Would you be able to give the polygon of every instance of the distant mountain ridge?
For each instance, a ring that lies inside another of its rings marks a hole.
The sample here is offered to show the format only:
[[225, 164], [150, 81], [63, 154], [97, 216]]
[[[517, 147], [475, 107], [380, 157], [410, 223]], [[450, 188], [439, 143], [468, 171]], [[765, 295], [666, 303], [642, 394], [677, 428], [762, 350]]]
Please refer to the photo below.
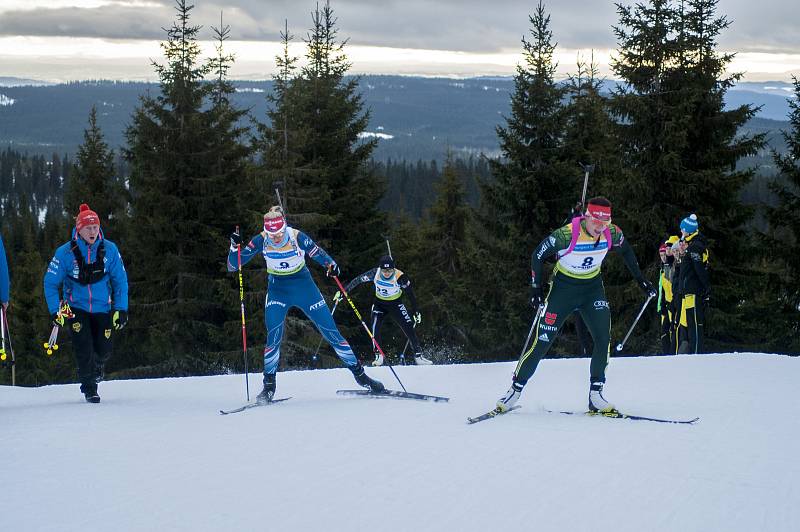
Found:
[[[513, 87], [513, 77], [482, 77], [461, 79], [371, 75], [360, 77], [360, 83], [364, 100], [371, 113], [368, 132], [380, 138], [375, 159], [441, 160], [449, 148], [457, 154], [474, 154], [499, 155], [499, 147], [495, 130], [509, 113], [509, 100]], [[141, 94], [158, 91], [158, 85], [151, 83], [111, 81], [90, 81], [55, 84], [18, 78], [0, 77], [0, 147], [11, 146], [30, 153], [73, 153], [81, 142], [91, 105], [97, 105], [99, 123], [110, 146], [117, 149], [124, 144], [124, 132]], [[760, 107], [757, 119], [751, 124], [756, 130], [774, 132], [788, 127], [788, 98], [793, 96], [792, 85], [784, 82], [741, 82], [728, 92], [727, 105], [732, 108], [747, 103]], [[272, 81], [236, 81], [237, 92], [233, 100], [237, 106], [250, 109], [254, 118], [265, 122], [266, 102], [265, 96], [271, 89]], [[617, 82], [605, 81], [606, 88], [611, 91]]]

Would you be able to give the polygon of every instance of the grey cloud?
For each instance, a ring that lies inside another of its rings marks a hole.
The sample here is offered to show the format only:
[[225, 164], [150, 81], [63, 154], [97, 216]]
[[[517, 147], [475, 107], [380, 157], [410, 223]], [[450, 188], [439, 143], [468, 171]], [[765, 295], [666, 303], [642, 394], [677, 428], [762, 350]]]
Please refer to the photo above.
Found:
[[161, 27], [168, 24], [172, 15], [167, 7], [146, 9], [114, 5], [90, 9], [70, 8], [48, 9], [40, 9], [28, 11], [13, 11], [0, 14], [0, 35], [94, 37], [134, 39], [163, 39], [164, 33]]
[[[349, 39], [350, 44], [451, 50], [492, 53], [504, 49], [519, 50], [521, 37], [529, 31], [528, 17], [536, 6], [533, 1], [503, 0], [336, 0], [331, 4], [337, 17], [340, 37]], [[95, 9], [68, 8], [51, 10], [13, 11], [0, 14], [0, 35], [50, 35], [142, 39], [163, 39], [163, 28], [170, 25], [174, 17], [174, 3], [169, 0], [157, 0], [161, 7], [132, 7], [121, 2]], [[316, 2], [312, 0], [197, 0], [191, 22], [207, 27], [218, 24], [220, 11], [224, 12], [224, 22], [231, 26], [231, 38], [238, 40], [276, 40], [286, 18], [291, 32], [299, 39], [306, 35]], [[733, 21], [731, 28], [723, 33], [719, 43], [727, 48], [742, 51], [780, 51], [800, 53], [800, 32], [796, 31], [794, 11], [789, 1], [773, 1], [769, 8], [749, 0], [728, 0], [719, 4], [719, 12]], [[551, 16], [551, 25], [558, 48], [615, 48], [616, 44], [612, 29], [617, 20], [615, 2], [600, 0], [562, 0], [549, 2], [545, 7]]]

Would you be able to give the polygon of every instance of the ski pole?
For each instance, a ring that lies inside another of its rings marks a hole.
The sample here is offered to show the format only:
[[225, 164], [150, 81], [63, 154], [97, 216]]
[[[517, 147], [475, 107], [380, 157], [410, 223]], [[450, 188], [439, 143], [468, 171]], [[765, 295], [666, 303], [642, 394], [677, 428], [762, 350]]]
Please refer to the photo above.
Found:
[[276, 182], [275, 188], [275, 192], [278, 202], [279, 205], [284, 216], [284, 217], [288, 216], [284, 208], [284, 205], [279, 190], [280, 186]]
[[15, 386], [15, 354], [13, 349], [13, 345], [10, 330], [8, 324], [7, 317], [7, 313], [6, 309], [2, 309], [2, 315], [1, 317], [4, 330], [8, 340], [8, 349], [11, 355], [11, 366], [12, 382], [12, 386]]
[[[250, 402], [249, 391], [249, 378], [248, 367], [247, 344], [246, 329], [245, 312], [244, 295], [242, 269], [241, 250], [241, 244], [237, 244], [238, 276], [241, 313], [243, 350], [244, 364], [244, 369], [246, 388], [246, 393], [247, 401]], [[236, 226], [236, 233], [239, 234], [239, 226]]]
[[[324, 337], [321, 337], [317, 347], [312, 357], [312, 362], [315, 363], [318, 361], [318, 354], [324, 339]], [[336, 301], [331, 312], [332, 317], [335, 312], [339, 302], [340, 301]]]
[[594, 169], [594, 165], [590, 164], [585, 164], [579, 163], [585, 173], [582, 195], [581, 203], [582, 209], [585, 205], [585, 200], [587, 191], [589, 175]]
[[0, 306], [0, 343], [1, 341], [0, 350], [0, 361], [5, 362], [7, 358], [5, 342], [6, 337], [5, 328], [5, 308]]
[[385, 238], [387, 249], [389, 257], [393, 258], [389, 241], [388, 236]]
[[520, 354], [520, 359], [524, 355], [526, 351], [532, 336], [533, 331], [537, 324], [540, 315], [544, 305], [539, 305], [536, 312], [530, 328], [524, 345], [522, 350]]
[[52, 355], [54, 351], [58, 350], [57, 338], [59, 333], [60, 328], [64, 323], [66, 319], [73, 318], [74, 314], [71, 309], [68, 303], [65, 300], [61, 305], [56, 315], [56, 323], [54, 324], [47, 342], [43, 344], [47, 355]]
[[377, 349], [387, 362], [387, 364], [404, 391], [407, 392], [402, 382], [392, 366], [388, 361], [388, 359], [372, 333], [360, 314], [346, 290], [338, 278], [338, 276], [332, 275], [331, 277], [334, 279], [344, 297], [348, 302], [350, 306], [353, 310], [363, 327], [367, 332], [370, 337], [375, 348]]
[[410, 344], [410, 340], [407, 339], [407, 340], [399, 358], [401, 366], [405, 364], [405, 354]]
[[[410, 344], [410, 339], [407, 338], [406, 344], [405, 345], [401, 353], [400, 358], [400, 362], [402, 366], [405, 362], [405, 355], [406, 351]], [[412, 327], [414, 330], [416, 327], [416, 322], [415, 322]]]
[[642, 315], [645, 309], [649, 303], [653, 296], [649, 294], [647, 298], [642, 306], [638, 314], [621, 343], [619, 343], [616, 347], [617, 352], [620, 352], [625, 344]]

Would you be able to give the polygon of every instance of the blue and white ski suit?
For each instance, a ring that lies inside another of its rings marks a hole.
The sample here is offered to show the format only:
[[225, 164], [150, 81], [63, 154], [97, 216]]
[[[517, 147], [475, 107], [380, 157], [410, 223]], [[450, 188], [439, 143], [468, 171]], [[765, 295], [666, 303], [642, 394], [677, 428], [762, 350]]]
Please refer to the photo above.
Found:
[[[247, 245], [241, 249], [242, 266], [260, 252], [263, 256], [268, 270], [268, 291], [265, 301], [265, 322], [267, 333], [264, 355], [264, 375], [275, 374], [278, 367], [285, 317], [290, 307], [298, 307], [313, 322], [326, 341], [330, 343], [339, 358], [351, 369], [359, 365], [353, 350], [337, 328], [327, 304], [313, 280], [305, 262], [306, 255], [324, 267], [335, 264], [334, 260], [308, 236], [296, 229], [287, 226], [282, 243], [274, 244], [263, 232], [253, 237]], [[229, 252], [227, 264], [228, 271], [236, 271], [238, 267], [237, 249], [233, 247]]]

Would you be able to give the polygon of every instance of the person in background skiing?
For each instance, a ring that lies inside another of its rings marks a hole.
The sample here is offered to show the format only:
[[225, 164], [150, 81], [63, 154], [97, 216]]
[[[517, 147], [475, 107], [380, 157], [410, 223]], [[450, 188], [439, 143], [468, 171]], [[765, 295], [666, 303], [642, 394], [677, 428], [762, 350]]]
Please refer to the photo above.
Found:
[[680, 272], [679, 283], [688, 336], [689, 353], [703, 353], [703, 345], [705, 318], [705, 312], [709, 304], [711, 293], [711, 286], [707, 268], [708, 258], [707, 242], [704, 236], [699, 231], [698, 220], [696, 214], [691, 214], [680, 222], [681, 238], [685, 248], [685, 255]]
[[10, 299], [10, 282], [8, 264], [2, 237], [0, 235], [0, 304], [2, 304], [3, 310], [7, 310]]
[[[618, 226], [611, 224], [611, 204], [606, 198], [597, 197], [589, 200], [585, 215], [556, 230], [538, 245], [531, 257], [531, 306], [541, 308], [535, 325], [535, 339], [532, 346], [521, 356], [512, 378], [512, 384], [506, 394], [497, 401], [497, 407], [501, 412], [511, 409], [519, 399], [523, 388], [535, 371], [540, 360], [548, 351], [566, 318], [575, 310], [581, 314], [592, 336], [594, 345], [591, 359], [590, 374], [589, 409], [595, 412], [614, 412], [615, 408], [602, 395], [606, 369], [610, 354], [610, 327], [611, 315], [601, 276], [601, 264], [611, 249], [620, 252], [627, 267], [642, 290], [651, 297], [657, 296], [653, 285], [643, 277], [632, 249]], [[558, 257], [550, 282], [550, 289], [545, 299], [542, 288], [542, 268], [544, 260], [553, 255]]]
[[[297, 307], [311, 320], [342, 361], [351, 371], [358, 384], [374, 392], [384, 391], [383, 383], [368, 377], [349, 344], [340, 333], [324, 299], [312, 278], [305, 261], [306, 255], [325, 268], [328, 276], [339, 276], [340, 269], [334, 260], [306, 234], [288, 225], [280, 207], [274, 206], [264, 216], [263, 230], [252, 238], [246, 246], [241, 248], [241, 264], [246, 264], [257, 254], [262, 253], [268, 272], [268, 290], [265, 302], [266, 345], [264, 350], [263, 389], [256, 398], [257, 403], [265, 404], [273, 400], [276, 387], [276, 378], [286, 315], [290, 308]], [[242, 242], [241, 236], [235, 231], [230, 238], [231, 242], [227, 262], [228, 272], [238, 270], [238, 252]]]
[[674, 326], [673, 289], [673, 270], [675, 261], [671, 245], [678, 241], [678, 236], [672, 236], [659, 246], [659, 255], [661, 262], [661, 268], [659, 278], [659, 297], [657, 305], [657, 309], [660, 319], [660, 334], [661, 350], [662, 354], [672, 354], [675, 350], [675, 340], [673, 337]]
[[[372, 324], [371, 329], [377, 343], [381, 345], [381, 328], [384, 318], [388, 315], [399, 325], [411, 344], [414, 353], [414, 360], [417, 365], [429, 365], [433, 362], [424, 357], [414, 327], [421, 323], [422, 317], [418, 309], [416, 299], [411, 285], [411, 281], [405, 273], [395, 267], [393, 258], [387, 254], [380, 258], [378, 266], [356, 277], [347, 284], [345, 289], [348, 293], [354, 288], [366, 282], [374, 282], [375, 290], [375, 300], [372, 306]], [[384, 363], [383, 355], [375, 349], [375, 360], [372, 365], [379, 366]], [[401, 298], [404, 294], [408, 296], [412, 309], [411, 316]], [[338, 290], [334, 296], [334, 301], [338, 303], [343, 296]]]
[[[88, 402], [97, 403], [101, 400], [96, 390], [104, 375], [104, 369], [112, 349], [112, 329], [120, 330], [128, 323], [128, 288], [127, 275], [122, 258], [115, 243], [104, 238], [101, 230], [99, 216], [86, 205], [81, 203], [71, 240], [58, 248], [50, 262], [44, 277], [44, 294], [53, 323], [62, 327], [69, 326], [77, 362], [78, 375], [81, 385], [80, 389]], [[70, 319], [59, 315], [62, 300], [68, 303], [74, 315]]]

